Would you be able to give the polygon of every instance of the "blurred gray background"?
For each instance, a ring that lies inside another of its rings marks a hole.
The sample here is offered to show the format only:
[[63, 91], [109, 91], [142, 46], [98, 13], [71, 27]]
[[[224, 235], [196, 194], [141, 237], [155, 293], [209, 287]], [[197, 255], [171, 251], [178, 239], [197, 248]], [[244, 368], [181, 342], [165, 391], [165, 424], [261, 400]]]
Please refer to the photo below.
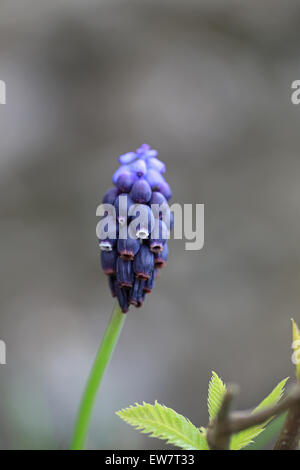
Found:
[[174, 191], [173, 202], [205, 204], [205, 248], [198, 252], [185, 252], [183, 241], [171, 241], [169, 262], [143, 309], [131, 311], [97, 401], [88, 444], [88, 448], [119, 449], [165, 448], [164, 444], [136, 432], [118, 418], [113, 412], [136, 402], [158, 400], [190, 418], [197, 425], [207, 424], [206, 395], [211, 370], [217, 371], [225, 380], [239, 383], [241, 391], [235, 407], [253, 407], [281, 378], [295, 374], [291, 359], [291, 316], [300, 322], [300, 292], [299, 141], [300, 107], [291, 105], [291, 82], [300, 78], [299, 50], [300, 32], [300, 6], [297, 0], [240, 2], [235, 0], [135, 1], [71, 0], [65, 1], [3, 0], [0, 9], [0, 78], [7, 82], [7, 105], [0, 105], [0, 237], [1, 255], [0, 336], [7, 344], [7, 366], [0, 366], [0, 447], [4, 449], [60, 449], [67, 448], [81, 392], [112, 308], [112, 300], [99, 265], [95, 210], [110, 182], [119, 155], [146, 142], [158, 149], [167, 166], [167, 178]]

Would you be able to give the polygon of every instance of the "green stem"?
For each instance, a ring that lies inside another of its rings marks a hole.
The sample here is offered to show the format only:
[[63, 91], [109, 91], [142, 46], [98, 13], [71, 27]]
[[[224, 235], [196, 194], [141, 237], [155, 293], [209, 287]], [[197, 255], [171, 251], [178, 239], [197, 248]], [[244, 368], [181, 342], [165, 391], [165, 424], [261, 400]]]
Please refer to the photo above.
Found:
[[102, 378], [114, 351], [117, 342], [126, 317], [122, 312], [117, 302], [116, 303], [96, 357], [86, 385], [81, 401], [75, 426], [71, 446], [71, 450], [79, 450], [83, 449], [87, 435], [93, 407]]

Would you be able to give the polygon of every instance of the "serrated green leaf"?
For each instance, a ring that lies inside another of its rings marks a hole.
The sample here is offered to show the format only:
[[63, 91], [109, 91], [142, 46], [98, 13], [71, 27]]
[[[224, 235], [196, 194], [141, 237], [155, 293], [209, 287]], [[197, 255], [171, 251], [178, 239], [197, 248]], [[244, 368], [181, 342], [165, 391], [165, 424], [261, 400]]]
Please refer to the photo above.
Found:
[[216, 417], [221, 405], [224, 395], [226, 391], [226, 387], [221, 378], [217, 374], [216, 372], [212, 371], [212, 376], [209, 384], [208, 393], [208, 409], [210, 421], [211, 420]]
[[120, 411], [116, 413], [123, 420], [143, 433], [149, 433], [151, 437], [166, 440], [168, 444], [172, 444], [186, 450], [208, 450], [208, 445], [206, 440], [205, 433], [192, 424], [189, 420], [172, 409], [160, 404], [156, 401], [154, 405], [143, 402], [143, 405], [136, 404]]
[[[272, 418], [260, 425], [249, 428], [238, 433], [233, 435], [231, 441], [230, 450], [239, 450], [245, 447], [251, 443], [255, 437], [262, 433], [265, 429], [267, 424], [268, 424]], [[280, 382], [266, 398], [251, 412], [254, 413], [273, 405], [277, 403], [281, 398], [283, 394], [285, 385], [288, 379], [288, 377]]]

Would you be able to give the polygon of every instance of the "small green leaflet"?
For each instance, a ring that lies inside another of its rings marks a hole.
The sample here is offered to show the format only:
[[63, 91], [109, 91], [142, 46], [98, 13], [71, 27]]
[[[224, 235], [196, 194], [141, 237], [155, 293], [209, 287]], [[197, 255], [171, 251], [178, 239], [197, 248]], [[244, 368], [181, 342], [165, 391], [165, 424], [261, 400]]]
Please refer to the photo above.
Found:
[[116, 413], [123, 420], [137, 429], [144, 433], [148, 433], [153, 437], [165, 440], [169, 443], [186, 450], [209, 450], [204, 432], [192, 424], [189, 420], [172, 409], [160, 404], [156, 401], [154, 405], [143, 402], [143, 405], [136, 404], [120, 411]]
[[[266, 426], [270, 420], [260, 425], [249, 428], [236, 434], [232, 437], [230, 446], [230, 450], [239, 450], [245, 447], [251, 443], [255, 437], [265, 430]], [[284, 388], [288, 378], [282, 380], [264, 400], [251, 412], [254, 413], [277, 403], [281, 399], [284, 392]]]
[[[208, 392], [208, 408], [210, 421], [211, 420], [216, 417], [218, 412], [224, 395], [226, 391], [226, 386], [218, 375], [213, 370]], [[230, 450], [239, 450], [250, 444], [253, 440], [256, 437], [263, 431], [270, 420], [261, 425], [255, 426], [236, 434], [232, 436]], [[274, 389], [253, 411], [253, 413], [276, 403], [281, 399], [285, 385], [288, 379], [286, 378], [279, 383]]]
[[[206, 429], [202, 427], [198, 428], [192, 424], [189, 420], [172, 409], [160, 404], [156, 401], [154, 405], [143, 402], [143, 405], [138, 404], [131, 406], [116, 413], [123, 420], [137, 429], [144, 433], [148, 433], [152, 437], [166, 440], [168, 444], [172, 444], [186, 450], [209, 450], [206, 438]], [[209, 385], [208, 396], [208, 408], [210, 421], [215, 418], [220, 408], [226, 390], [226, 386], [218, 375], [213, 371]], [[230, 450], [239, 450], [249, 445], [253, 440], [257, 436], [264, 431], [270, 419], [261, 425], [255, 426], [235, 434], [231, 438]], [[279, 383], [273, 390], [252, 412], [253, 413], [277, 403], [281, 399], [288, 377]]]
[[226, 387], [221, 378], [215, 373], [217, 372], [212, 371], [212, 376], [209, 384], [208, 395], [208, 408], [210, 421], [211, 420], [216, 417], [223, 399], [223, 397], [226, 391]]

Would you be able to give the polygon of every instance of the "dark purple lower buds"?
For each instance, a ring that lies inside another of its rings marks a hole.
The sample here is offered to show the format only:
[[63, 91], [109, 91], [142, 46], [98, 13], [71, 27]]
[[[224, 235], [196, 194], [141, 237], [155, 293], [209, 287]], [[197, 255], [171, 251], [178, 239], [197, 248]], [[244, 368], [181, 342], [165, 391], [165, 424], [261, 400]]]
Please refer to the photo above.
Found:
[[163, 249], [164, 250], [160, 252], [155, 254], [154, 259], [154, 264], [155, 268], [161, 268], [165, 267], [167, 259], [168, 259], [168, 247], [167, 243], [165, 243]]
[[138, 239], [126, 238], [128, 239], [119, 239], [117, 243], [117, 246], [118, 252], [120, 256], [123, 260], [128, 260], [132, 261], [138, 252], [140, 248], [140, 240]]
[[151, 275], [147, 281], [145, 281], [144, 288], [144, 292], [147, 294], [151, 293], [152, 290], [155, 284], [156, 276], [156, 269], [154, 269]]
[[112, 297], [116, 297], [116, 277], [114, 275], [110, 275], [108, 279], [109, 283], [110, 290], [112, 295]]
[[116, 295], [118, 299], [119, 304], [123, 313], [127, 313], [129, 309], [129, 300], [130, 290], [127, 288], [123, 288], [116, 283]]
[[137, 307], [142, 305], [144, 299], [143, 298], [145, 281], [140, 279], [136, 278], [133, 286], [130, 293], [130, 304], [134, 305]]
[[116, 264], [117, 256], [116, 252], [114, 250], [110, 251], [101, 251], [101, 265], [103, 270], [106, 275], [112, 275], [116, 273]]
[[118, 257], [116, 263], [116, 275], [117, 281], [121, 288], [122, 287], [132, 287], [134, 281], [134, 277], [133, 266], [131, 261], [124, 260], [120, 257]]
[[137, 278], [139, 279], [148, 280], [151, 275], [154, 268], [154, 257], [153, 253], [149, 250], [149, 247], [145, 245], [141, 245], [140, 249], [135, 258], [133, 264], [133, 269], [135, 273]]
[[166, 225], [162, 220], [156, 218], [154, 228], [151, 234], [150, 245], [149, 243], [150, 249], [153, 253], [157, 253], [162, 251], [165, 243], [168, 238], [169, 234], [169, 233], [168, 229]]

